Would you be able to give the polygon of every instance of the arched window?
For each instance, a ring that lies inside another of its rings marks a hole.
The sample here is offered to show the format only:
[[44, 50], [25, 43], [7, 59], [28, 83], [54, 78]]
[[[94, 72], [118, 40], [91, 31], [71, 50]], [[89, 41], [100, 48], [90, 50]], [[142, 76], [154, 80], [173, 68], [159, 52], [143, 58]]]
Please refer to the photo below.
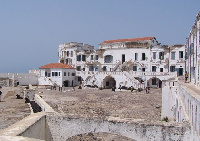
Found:
[[113, 63], [113, 56], [111, 55], [106, 55], [104, 58], [104, 63]]

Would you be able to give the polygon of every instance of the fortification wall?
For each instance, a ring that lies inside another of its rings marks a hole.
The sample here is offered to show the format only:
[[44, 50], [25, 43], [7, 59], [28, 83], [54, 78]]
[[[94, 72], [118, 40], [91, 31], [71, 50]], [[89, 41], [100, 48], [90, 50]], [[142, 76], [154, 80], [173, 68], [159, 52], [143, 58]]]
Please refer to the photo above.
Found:
[[50, 128], [52, 135], [53, 140], [56, 141], [64, 141], [70, 137], [80, 134], [82, 134], [92, 132], [103, 132], [121, 135], [121, 136], [125, 136], [133, 139], [142, 141], [153, 140], [157, 141], [168, 140], [181, 140], [186, 141], [190, 140], [190, 129], [188, 125], [186, 124], [171, 124], [171, 125], [166, 123], [166, 125], [162, 124], [146, 124], [141, 120], [122, 120], [114, 118], [110, 118], [106, 120], [100, 119], [94, 119], [72, 118], [68, 118], [64, 116], [59, 116], [55, 114], [51, 113], [47, 113], [47, 122]]
[[52, 141], [51, 134], [48, 126], [46, 122], [46, 116], [44, 112], [39, 112], [41, 113], [34, 113], [25, 118], [18, 122], [5, 129], [0, 131], [0, 136], [20, 136], [37, 139], [44, 140]]

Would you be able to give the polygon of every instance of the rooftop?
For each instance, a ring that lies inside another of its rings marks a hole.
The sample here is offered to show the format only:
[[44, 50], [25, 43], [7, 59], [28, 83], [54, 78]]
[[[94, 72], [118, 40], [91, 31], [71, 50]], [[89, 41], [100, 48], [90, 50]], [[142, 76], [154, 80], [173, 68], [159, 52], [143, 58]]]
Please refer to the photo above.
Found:
[[47, 64], [43, 66], [39, 67], [40, 69], [47, 68], [75, 68], [67, 64], [59, 63], [49, 63], [51, 64]]
[[105, 43], [109, 43], [122, 42], [126, 42], [135, 41], [139, 41], [150, 40], [156, 37], [140, 37], [142, 38], [137, 38], [123, 39], [109, 40], [102, 42]]

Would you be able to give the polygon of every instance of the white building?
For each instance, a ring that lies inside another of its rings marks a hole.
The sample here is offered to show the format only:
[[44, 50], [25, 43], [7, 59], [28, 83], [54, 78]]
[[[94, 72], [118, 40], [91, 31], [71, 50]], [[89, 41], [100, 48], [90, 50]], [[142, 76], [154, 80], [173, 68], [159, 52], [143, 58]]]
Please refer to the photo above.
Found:
[[59, 63], [51, 63], [40, 67], [40, 77], [38, 78], [39, 84], [40, 85], [51, 85], [64, 86], [69, 87], [67, 86], [72, 86], [76, 85], [75, 68], [67, 64]]
[[189, 81], [195, 83], [197, 85], [199, 85], [199, 81], [200, 73], [199, 75], [200, 65], [200, 12], [199, 12], [196, 17], [195, 21], [193, 25], [189, 35], [187, 39], [186, 46], [186, 70], [189, 74]]
[[[85, 48], [85, 45], [81, 43], [67, 43], [59, 45], [59, 62], [62, 63], [70, 64], [76, 68], [76, 74], [81, 77], [85, 85], [96, 85], [102, 87], [109, 88], [114, 86], [118, 87], [120, 85], [127, 87], [133, 86], [137, 88], [142, 87], [147, 84], [154, 87], [161, 87], [162, 83], [162, 80], [166, 80], [170, 78], [166, 77], [166, 78], [157, 77], [163, 75], [163, 73], [169, 73], [177, 71], [179, 75], [183, 75], [184, 71], [184, 58], [185, 50], [183, 45], [179, 45], [167, 46], [160, 45], [155, 37], [143, 37], [141, 38], [122, 39], [112, 40], [108, 40], [103, 42], [99, 44], [99, 49], [95, 50], [92, 46], [88, 45]], [[148, 74], [150, 76], [145, 76]]]

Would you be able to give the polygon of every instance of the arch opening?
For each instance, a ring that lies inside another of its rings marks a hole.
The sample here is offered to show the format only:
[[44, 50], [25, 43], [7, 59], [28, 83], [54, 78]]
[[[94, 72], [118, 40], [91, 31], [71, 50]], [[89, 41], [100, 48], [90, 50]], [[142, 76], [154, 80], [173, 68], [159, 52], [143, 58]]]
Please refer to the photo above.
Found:
[[116, 87], [116, 81], [113, 77], [109, 76], [106, 76], [103, 80], [103, 88], [107, 89], [111, 89], [112, 87]]

